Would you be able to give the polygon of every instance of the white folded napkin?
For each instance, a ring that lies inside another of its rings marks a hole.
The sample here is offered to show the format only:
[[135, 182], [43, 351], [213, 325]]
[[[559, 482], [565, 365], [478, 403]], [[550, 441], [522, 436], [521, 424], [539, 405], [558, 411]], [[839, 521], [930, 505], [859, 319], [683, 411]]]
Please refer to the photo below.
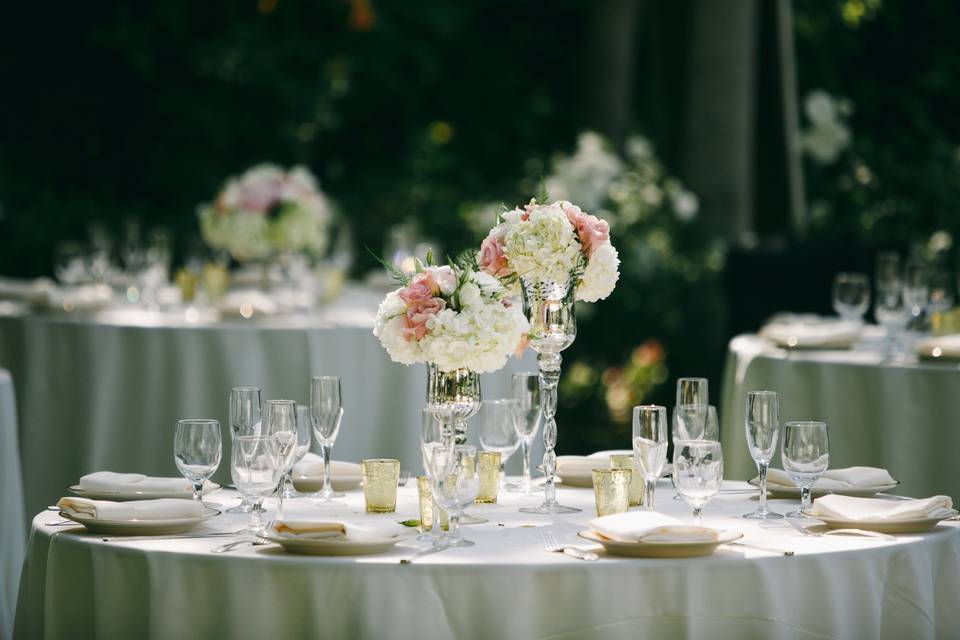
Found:
[[219, 311], [225, 315], [230, 315], [247, 317], [272, 315], [277, 312], [278, 307], [274, 299], [263, 291], [251, 289], [229, 291], [216, 305]]
[[[294, 467], [293, 478], [317, 478], [323, 475], [323, 458], [309, 451]], [[360, 464], [343, 461], [331, 460], [330, 467], [331, 479], [335, 478], [339, 480], [362, 480], [362, 470]]]
[[[892, 477], [886, 469], [862, 466], [857, 466], [848, 468], [828, 469], [814, 484], [812, 488], [826, 490], [857, 489], [891, 485], [896, 484], [896, 480]], [[784, 469], [769, 468], [767, 478], [768, 484], [783, 487], [790, 487], [794, 488], [798, 486]]]
[[655, 512], [647, 512], [633, 511], [599, 517], [590, 521], [591, 530], [611, 540], [626, 542], [712, 542], [718, 539], [717, 531], [709, 528], [696, 526], [684, 525], [674, 518]]
[[853, 521], [870, 520], [878, 520], [897, 521], [931, 517], [935, 517], [940, 513], [947, 513], [952, 507], [951, 497], [939, 495], [924, 499], [908, 500], [888, 500], [873, 498], [863, 498], [835, 495], [828, 495], [814, 500], [809, 513], [812, 517], [821, 516]]
[[367, 522], [361, 525], [350, 522], [336, 521], [298, 520], [300, 521], [275, 521], [270, 524], [270, 531], [278, 537], [309, 539], [319, 539], [330, 538], [357, 542], [390, 538], [410, 534], [410, 529], [393, 521]]
[[198, 502], [179, 499], [163, 499], [120, 502], [93, 500], [76, 497], [63, 497], [56, 504], [63, 512], [74, 516], [108, 520], [152, 520], [202, 517], [205, 513], [205, 508]]
[[[133, 473], [119, 473], [108, 471], [99, 471], [80, 477], [79, 488], [84, 491], [104, 493], [132, 493], [136, 492], [155, 493], [161, 492], [165, 493], [182, 492], [188, 494], [192, 492], [192, 484], [184, 478], [162, 477], [154, 477]], [[213, 485], [209, 481], [204, 486], [205, 491]]]
[[590, 476], [593, 469], [600, 468], [608, 468], [610, 465], [610, 456], [617, 454], [633, 454], [632, 450], [607, 450], [594, 453], [587, 456], [581, 456], [569, 455], [557, 457], [557, 474], [562, 478], [565, 474], [579, 476]]
[[760, 329], [760, 335], [774, 341], [780, 346], [808, 348], [843, 348], [851, 346], [859, 340], [862, 328], [861, 324], [831, 319], [822, 319], [815, 322], [808, 321], [772, 321]]

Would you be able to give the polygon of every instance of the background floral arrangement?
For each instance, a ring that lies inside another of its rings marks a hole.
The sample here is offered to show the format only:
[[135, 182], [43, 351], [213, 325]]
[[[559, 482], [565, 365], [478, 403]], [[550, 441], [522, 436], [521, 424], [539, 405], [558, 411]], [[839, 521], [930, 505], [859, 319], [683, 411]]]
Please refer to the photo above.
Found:
[[491, 372], [502, 368], [511, 354], [521, 350], [529, 325], [520, 308], [509, 299], [505, 288], [491, 275], [475, 269], [472, 265], [453, 264], [444, 266], [418, 266], [417, 272], [408, 278], [403, 278], [404, 286], [388, 294], [379, 307], [373, 331], [394, 361], [405, 364], [435, 363], [443, 372], [464, 368], [481, 373]]
[[329, 203], [310, 171], [302, 166], [296, 166], [287, 171], [273, 164], [260, 164], [249, 169], [240, 176], [229, 178], [213, 203], [200, 206], [198, 213], [203, 239], [212, 249], [229, 252], [234, 259], [240, 262], [265, 258], [282, 253], [303, 253], [320, 254], [327, 245], [329, 229], [332, 217]]

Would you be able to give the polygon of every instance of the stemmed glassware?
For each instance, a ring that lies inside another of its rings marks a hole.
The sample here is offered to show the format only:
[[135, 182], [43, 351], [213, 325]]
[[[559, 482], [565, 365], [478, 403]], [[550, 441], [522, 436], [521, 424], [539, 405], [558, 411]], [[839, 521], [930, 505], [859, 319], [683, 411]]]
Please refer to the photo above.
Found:
[[870, 285], [868, 276], [862, 273], [840, 272], [834, 278], [832, 293], [832, 300], [833, 308], [843, 320], [862, 323], [863, 316], [869, 308], [870, 302]]
[[682, 440], [714, 440], [719, 441], [719, 424], [716, 407], [712, 405], [705, 406], [701, 405], [682, 405], [674, 407], [673, 420], [673, 438], [674, 442]]
[[333, 499], [344, 495], [333, 491], [330, 474], [330, 463], [332, 448], [339, 431], [343, 414], [340, 378], [335, 376], [317, 376], [312, 379], [310, 394], [310, 408], [312, 425], [315, 438], [320, 445], [324, 464], [323, 485], [316, 504], [323, 506], [339, 506], [343, 503]]
[[676, 406], [699, 405], [705, 407], [709, 405], [708, 379], [704, 378], [681, 378], [677, 380], [676, 399]]
[[276, 487], [278, 500], [277, 513], [277, 519], [282, 520], [284, 516], [283, 506], [284, 502], [283, 486], [295, 462], [295, 456], [298, 444], [298, 436], [296, 408], [296, 404], [294, 400], [277, 399], [264, 402], [262, 436], [272, 436], [275, 440], [277, 461], [281, 469], [281, 474]]
[[767, 391], [751, 391], [747, 393], [745, 419], [745, 431], [750, 454], [758, 468], [759, 476], [759, 504], [758, 509], [742, 516], [751, 519], [783, 519], [783, 515], [769, 510], [767, 506], [767, 471], [775, 453], [779, 431], [779, 398], [777, 392]]
[[517, 401], [518, 416], [517, 425], [523, 460], [523, 474], [519, 483], [507, 487], [508, 491], [530, 494], [535, 491], [531, 475], [531, 448], [539, 428], [542, 416], [540, 393], [539, 377], [537, 373], [514, 373], [512, 379], [513, 398]]
[[474, 546], [474, 542], [464, 539], [460, 530], [460, 519], [466, 506], [473, 503], [479, 491], [479, 477], [477, 471], [476, 447], [464, 445], [442, 445], [431, 450], [431, 479], [434, 495], [439, 505], [447, 511], [449, 518], [447, 537], [448, 547], [457, 547]]
[[829, 439], [826, 423], [813, 421], [786, 422], [784, 430], [781, 455], [784, 470], [801, 489], [801, 505], [796, 511], [788, 513], [786, 517], [804, 517], [811, 506], [811, 488], [816, 481], [829, 467]]
[[[237, 436], [260, 435], [261, 423], [261, 390], [256, 387], [236, 387], [231, 390], [229, 398], [229, 415], [231, 440]], [[244, 495], [240, 504], [227, 510], [226, 513], [249, 513], [254, 506]]]
[[222, 451], [222, 443], [219, 421], [211, 419], [184, 419], [177, 422], [174, 440], [174, 456], [176, 465], [181, 474], [192, 483], [193, 491], [193, 499], [202, 503], [202, 492], [205, 481], [215, 473], [221, 461]]
[[252, 503], [249, 526], [242, 532], [259, 536], [264, 526], [262, 516], [262, 501], [275, 491], [283, 472], [283, 462], [278, 455], [277, 438], [273, 436], [257, 435], [235, 436], [233, 443], [231, 461], [231, 476], [234, 484], [239, 492]]
[[[420, 440], [421, 446], [422, 461], [425, 474], [432, 483], [433, 471], [433, 452], [436, 448], [445, 446], [444, 441], [443, 425], [436, 417], [433, 411], [423, 408], [422, 413], [421, 436]], [[447, 540], [441, 527], [438, 502], [431, 483], [431, 492], [433, 505], [430, 531], [418, 537], [418, 541], [429, 541], [433, 550], [447, 547]]]
[[655, 485], [661, 474], [666, 463], [668, 446], [667, 415], [665, 406], [642, 405], [633, 407], [632, 438], [636, 467], [644, 475], [644, 493], [642, 501], [642, 510], [653, 510]]
[[283, 497], [290, 499], [304, 496], [296, 490], [293, 484], [293, 473], [295, 465], [301, 461], [310, 450], [312, 439], [312, 425], [309, 406], [297, 404], [296, 409], [296, 434], [297, 440], [294, 455], [294, 461], [282, 482], [282, 489]]
[[723, 479], [723, 460], [721, 444], [717, 441], [701, 440], [674, 441], [673, 472], [674, 482], [680, 496], [692, 507], [694, 521], [697, 526], [702, 525], [702, 510], [712, 497], [719, 492]]
[[485, 451], [501, 452], [500, 475], [503, 483], [503, 471], [505, 462], [520, 446], [520, 435], [517, 423], [519, 418], [517, 401], [511, 398], [487, 400], [482, 401], [478, 414], [479, 424], [479, 441]]
[[881, 252], [877, 257], [875, 315], [877, 322], [886, 328], [888, 333], [887, 352], [888, 357], [896, 358], [900, 356], [900, 347], [899, 342], [900, 334], [907, 324], [909, 311], [906, 306], [904, 298], [904, 282], [900, 267], [900, 259], [898, 254], [891, 252]]
[[927, 266], [923, 261], [916, 259], [907, 260], [904, 270], [904, 279], [903, 294], [904, 304], [907, 308], [911, 319], [916, 320], [920, 318], [927, 307], [930, 285]]

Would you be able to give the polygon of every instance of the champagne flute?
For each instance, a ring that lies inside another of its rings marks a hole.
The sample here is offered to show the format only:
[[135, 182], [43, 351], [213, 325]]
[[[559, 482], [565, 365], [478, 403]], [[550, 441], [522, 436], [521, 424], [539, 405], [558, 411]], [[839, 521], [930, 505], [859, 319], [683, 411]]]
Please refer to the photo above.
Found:
[[[256, 387], [245, 386], [232, 388], [229, 397], [229, 416], [231, 441], [235, 436], [259, 435], [261, 427], [261, 390]], [[249, 513], [254, 506], [246, 497], [242, 497], [241, 504], [226, 510], [226, 513]]]
[[485, 451], [501, 452], [500, 474], [501, 484], [503, 483], [503, 471], [506, 460], [519, 448], [521, 439], [517, 423], [519, 419], [517, 401], [512, 398], [508, 399], [494, 399], [482, 401], [479, 411], [479, 441]]
[[248, 527], [241, 532], [258, 536], [264, 528], [262, 516], [262, 504], [264, 499], [275, 491], [282, 473], [282, 463], [278, 455], [277, 439], [273, 436], [259, 435], [255, 436], [236, 436], [234, 439], [231, 458], [231, 476], [234, 484], [239, 492], [250, 500], [253, 506]]
[[508, 491], [518, 492], [532, 495], [535, 491], [531, 475], [531, 454], [532, 446], [540, 426], [542, 418], [539, 377], [539, 373], [524, 372], [513, 374], [512, 379], [513, 398], [517, 401], [518, 419], [516, 423], [518, 429], [523, 460], [523, 476], [518, 484], [508, 487]]
[[904, 280], [903, 293], [904, 303], [907, 308], [911, 318], [919, 318], [923, 313], [929, 301], [929, 278], [927, 266], [923, 261], [916, 259], [907, 260], [904, 270]]
[[708, 381], [704, 378], [681, 378], [677, 380], [676, 399], [676, 406], [695, 405], [700, 405], [705, 407], [709, 404]]
[[784, 471], [797, 483], [801, 491], [801, 505], [796, 511], [788, 513], [787, 517], [805, 517], [811, 505], [811, 490], [816, 481], [829, 467], [829, 437], [826, 423], [813, 421], [797, 421], [785, 423], [781, 454]]
[[297, 445], [296, 403], [292, 400], [278, 399], [265, 401], [263, 409], [262, 436], [273, 436], [277, 448], [276, 453], [281, 472], [277, 487], [278, 504], [277, 509], [277, 519], [283, 520], [284, 512], [284, 483], [295, 462], [295, 456]]
[[177, 422], [174, 441], [174, 456], [176, 465], [181, 474], [191, 482], [193, 489], [193, 500], [202, 502], [203, 485], [219, 466], [222, 454], [222, 447], [220, 425], [217, 420], [207, 419], [182, 419]]
[[870, 304], [870, 288], [868, 275], [861, 273], [839, 272], [834, 279], [832, 293], [832, 303], [834, 309], [843, 320], [860, 323]]
[[723, 460], [721, 444], [717, 441], [699, 440], [674, 442], [673, 469], [674, 482], [680, 496], [692, 507], [694, 522], [699, 527], [702, 523], [702, 510], [711, 498], [719, 492], [723, 479]]
[[644, 474], [644, 493], [642, 503], [642, 510], [653, 510], [655, 485], [661, 474], [666, 463], [668, 442], [666, 407], [653, 405], [642, 405], [633, 407], [632, 435], [633, 439], [633, 449], [637, 467]]
[[[421, 436], [421, 450], [424, 473], [432, 482], [433, 472], [433, 450], [444, 445], [443, 426], [432, 410], [422, 409]], [[447, 540], [441, 527], [438, 503], [431, 483], [431, 491], [433, 506], [430, 532], [418, 537], [418, 541], [431, 541], [431, 548], [438, 550], [447, 547]]]
[[768, 391], [749, 391], [746, 398], [745, 425], [746, 437], [750, 454], [758, 468], [760, 484], [758, 509], [741, 517], [752, 519], [783, 519], [783, 515], [769, 510], [767, 506], [767, 471], [775, 453], [779, 431], [779, 399], [776, 392]]
[[474, 542], [464, 539], [460, 527], [460, 519], [466, 506], [473, 503], [479, 491], [479, 477], [477, 471], [476, 447], [464, 445], [442, 445], [431, 450], [432, 461], [431, 478], [434, 495], [440, 505], [448, 512], [449, 524], [447, 535], [447, 546], [452, 547], [475, 546]]
[[685, 440], [719, 440], [719, 425], [716, 408], [712, 405], [705, 406], [701, 405], [679, 405], [674, 408], [673, 421], [673, 438], [674, 442]]
[[310, 450], [312, 439], [312, 425], [310, 417], [310, 410], [309, 406], [297, 404], [296, 407], [296, 431], [297, 437], [296, 446], [294, 454], [294, 462], [287, 473], [283, 483], [283, 497], [290, 499], [304, 496], [294, 488], [292, 475], [293, 476], [295, 465], [301, 461]]
[[317, 376], [312, 379], [310, 394], [311, 419], [315, 438], [320, 445], [324, 463], [324, 471], [323, 486], [316, 504], [320, 506], [341, 506], [345, 504], [333, 499], [337, 497], [343, 497], [343, 494], [333, 492], [330, 474], [330, 462], [332, 449], [340, 428], [343, 414], [340, 378], [335, 376]]

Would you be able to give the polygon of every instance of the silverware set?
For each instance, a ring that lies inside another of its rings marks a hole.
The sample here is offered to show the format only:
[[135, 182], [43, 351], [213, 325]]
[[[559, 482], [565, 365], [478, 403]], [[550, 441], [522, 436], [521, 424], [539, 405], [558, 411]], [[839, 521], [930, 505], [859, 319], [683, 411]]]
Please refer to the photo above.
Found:
[[586, 551], [573, 546], [564, 545], [560, 544], [554, 534], [549, 531], [540, 531], [539, 536], [542, 544], [547, 551], [553, 553], [560, 553], [576, 559], [587, 561], [596, 561], [600, 557], [595, 553], [590, 551]]

